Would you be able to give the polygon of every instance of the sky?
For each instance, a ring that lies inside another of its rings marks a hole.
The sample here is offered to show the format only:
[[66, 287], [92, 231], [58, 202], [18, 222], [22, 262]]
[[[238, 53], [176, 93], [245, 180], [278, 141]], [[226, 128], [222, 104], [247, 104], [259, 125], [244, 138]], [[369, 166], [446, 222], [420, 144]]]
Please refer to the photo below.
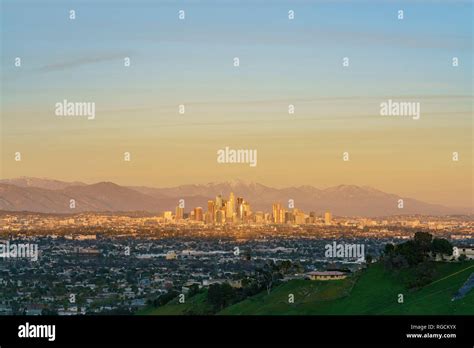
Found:
[[[473, 24], [472, 1], [185, 1], [58, 1], [1, 0], [1, 178], [28, 176], [89, 182], [110, 181], [125, 185], [141, 185], [161, 187], [242, 179], [275, 187], [310, 185], [322, 188], [342, 184], [367, 185], [392, 193], [450, 206], [472, 206]], [[380, 103], [390, 100], [420, 103], [421, 118], [380, 116]], [[216, 152], [226, 147], [257, 150], [258, 165], [217, 163]], [[56, 116], [55, 104], [64, 100], [75, 102], [95, 102], [96, 118]], [[185, 21], [178, 18], [178, 10], [185, 10]], [[288, 104], [295, 105], [295, 114], [288, 114]], [[452, 152], [459, 152], [459, 162], [452, 161]], [[21, 57], [21, 67], [14, 67], [15, 57]], [[240, 67], [233, 67], [233, 57], [239, 57]], [[131, 161], [124, 161], [124, 152], [131, 152]], [[124, 67], [124, 57], [130, 57], [131, 66]], [[349, 57], [349, 67], [342, 66], [343, 57]], [[459, 66], [452, 67], [452, 57], [458, 57]], [[184, 115], [177, 112], [180, 104], [186, 106]], [[404, 20], [398, 20], [398, 10], [404, 10]], [[69, 10], [77, 12], [74, 21], [69, 18]], [[293, 21], [288, 18], [289, 9], [296, 13]], [[21, 152], [21, 161], [15, 161], [15, 152]], [[349, 152], [349, 161], [343, 161], [343, 152]]]

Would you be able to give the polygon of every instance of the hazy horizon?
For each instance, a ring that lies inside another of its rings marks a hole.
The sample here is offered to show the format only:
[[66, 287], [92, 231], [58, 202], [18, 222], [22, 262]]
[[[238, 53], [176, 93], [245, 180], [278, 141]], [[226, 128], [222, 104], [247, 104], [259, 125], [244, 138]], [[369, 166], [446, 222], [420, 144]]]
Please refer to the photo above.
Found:
[[[123, 184], [108, 180], [91, 181], [75, 180], [62, 180], [54, 178], [38, 177], [28, 177], [7, 178], [0, 178], [0, 185], [6, 181], [13, 185], [17, 185], [17, 183], [12, 183], [9, 181], [17, 181], [23, 179], [41, 180], [58, 182], [68, 184], [68, 186], [73, 186], [73, 184], [95, 185], [103, 183], [111, 183], [122, 187], [135, 188], [168, 189], [179, 188], [185, 186], [196, 186], [219, 185], [229, 184], [230, 185], [253, 185], [251, 184], [261, 185], [267, 188], [281, 190], [294, 188], [297, 189], [308, 186], [322, 191], [334, 188], [345, 187], [351, 187], [353, 186], [364, 189], [371, 189], [387, 194], [402, 196], [397, 194], [397, 192], [392, 192], [384, 191], [378, 188], [369, 185], [345, 184], [342, 183], [337, 185], [327, 186], [317, 186], [308, 184], [304, 184], [284, 186], [274, 186], [259, 182], [255, 182], [242, 179], [234, 179], [223, 181], [196, 183], [185, 183], [176, 185], [166, 186], [161, 185], [157, 186], [127, 184]], [[472, 207], [470, 206], [458, 206], [441, 204], [439, 205], [452, 209], [459, 210], [459, 214], [473, 214]], [[405, 196], [402, 198], [407, 198], [430, 204], [437, 204], [439, 203], [431, 202], [412, 196]], [[43, 187], [40, 185], [29, 185], [28, 187]], [[215, 192], [215, 195], [222, 194], [222, 192]], [[236, 191], [233, 193], [237, 194], [240, 192]]]

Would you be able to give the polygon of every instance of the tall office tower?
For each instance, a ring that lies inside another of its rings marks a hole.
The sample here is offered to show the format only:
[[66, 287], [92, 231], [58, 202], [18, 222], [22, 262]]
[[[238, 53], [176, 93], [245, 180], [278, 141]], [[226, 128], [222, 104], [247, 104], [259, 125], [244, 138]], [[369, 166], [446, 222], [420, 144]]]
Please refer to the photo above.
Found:
[[216, 211], [222, 208], [223, 206], [223, 202], [222, 195], [218, 194], [220, 195], [216, 196], [215, 203], [215, 207]]
[[304, 212], [299, 211], [297, 212], [296, 212], [294, 217], [295, 219], [294, 223], [298, 225], [307, 223], [306, 222], [306, 217], [304, 213]]
[[280, 208], [280, 213], [279, 215], [280, 221], [277, 223], [281, 224], [286, 223], [286, 219], [285, 221], [286, 215], [286, 210], [282, 208], [281, 210]]
[[216, 211], [216, 223], [219, 224], [223, 224], [225, 221], [225, 210], [223, 209], [221, 209]]
[[195, 221], [203, 221], [203, 211], [202, 207], [196, 207], [194, 210], [194, 217]]
[[235, 198], [233, 192], [231, 192], [230, 195], [229, 200], [226, 205], [226, 217], [232, 219], [235, 211]]
[[177, 206], [176, 209], [176, 218], [175, 216], [176, 221], [181, 220], [184, 218], [184, 208], [183, 208], [179, 206]]
[[204, 220], [206, 224], [212, 224], [214, 223], [213, 218], [210, 212], [209, 211], [204, 214]]
[[237, 197], [237, 204], [236, 208], [237, 216], [239, 220], [242, 220], [244, 215], [243, 212], [243, 205], [244, 201], [242, 197]]
[[242, 214], [244, 218], [251, 215], [251, 213], [250, 204], [248, 202], [244, 201], [242, 205]]
[[215, 202], [211, 200], [209, 200], [208, 203], [208, 212], [210, 217], [210, 221], [205, 221], [208, 223], [213, 223], [215, 220]]
[[281, 219], [280, 216], [281, 208], [281, 204], [279, 203], [275, 203], [272, 205], [273, 221], [273, 222], [277, 224], [280, 223]]
[[330, 212], [326, 212], [324, 216], [325, 221], [325, 225], [331, 225], [332, 221], [330, 220], [332, 220], [332, 216]]

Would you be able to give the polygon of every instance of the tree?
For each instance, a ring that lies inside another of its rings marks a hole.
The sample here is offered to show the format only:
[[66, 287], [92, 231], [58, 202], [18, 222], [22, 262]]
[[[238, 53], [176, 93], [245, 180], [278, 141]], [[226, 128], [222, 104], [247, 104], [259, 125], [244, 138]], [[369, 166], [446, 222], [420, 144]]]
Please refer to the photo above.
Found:
[[289, 272], [292, 267], [292, 265], [291, 261], [287, 260], [283, 260], [285, 261], [280, 262], [278, 266], [278, 267], [282, 274], [285, 274]]
[[385, 245], [384, 252], [385, 255], [389, 255], [393, 252], [395, 248], [394, 244], [390, 243], [389, 243]]
[[282, 275], [300, 273], [304, 271], [304, 269], [299, 262], [292, 263], [290, 260], [285, 260], [280, 262], [276, 265], [279, 271]]
[[425, 254], [423, 251], [423, 247], [418, 243], [414, 240], [410, 240], [397, 246], [395, 250], [396, 254], [402, 255], [406, 260], [411, 267], [421, 262], [425, 259]]
[[234, 300], [235, 294], [234, 290], [227, 282], [222, 284], [212, 284], [208, 290], [207, 301], [213, 306], [216, 311], [221, 310], [232, 303], [233, 298]]
[[199, 292], [199, 286], [197, 284], [193, 284], [189, 287], [189, 291], [188, 296], [191, 297], [195, 295]]
[[372, 255], [368, 254], [365, 256], [365, 261], [368, 266], [370, 263], [372, 263], [373, 257], [372, 259]]
[[277, 264], [276, 265], [273, 261], [269, 261], [271, 262], [266, 263], [263, 268], [259, 269], [257, 272], [259, 273], [260, 277], [263, 282], [267, 292], [267, 294], [269, 294], [275, 282], [282, 278], [283, 277]]
[[180, 294], [176, 291], [169, 291], [168, 293], [161, 295], [157, 298], [152, 301], [154, 307], [158, 307], [164, 305], [170, 301], [178, 296]]
[[453, 252], [453, 247], [451, 243], [447, 240], [442, 238], [434, 238], [432, 242], [431, 249], [431, 250], [435, 255], [438, 254], [446, 255], [451, 256]]
[[432, 236], [430, 233], [424, 232], [416, 232], [414, 236], [414, 241], [416, 245], [420, 248], [422, 252], [426, 252], [430, 251], [431, 248]]
[[408, 268], [409, 264], [405, 256], [399, 254], [395, 254], [385, 259], [385, 267], [390, 270], [396, 270], [404, 268]]

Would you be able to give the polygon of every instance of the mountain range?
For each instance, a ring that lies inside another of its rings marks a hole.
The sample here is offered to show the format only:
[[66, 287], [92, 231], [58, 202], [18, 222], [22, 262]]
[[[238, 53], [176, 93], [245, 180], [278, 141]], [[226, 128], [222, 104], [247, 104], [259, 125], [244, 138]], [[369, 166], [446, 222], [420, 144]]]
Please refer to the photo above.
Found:
[[[174, 210], [180, 199], [185, 199], [185, 212], [199, 206], [207, 210], [207, 201], [214, 199], [216, 195], [221, 194], [227, 199], [232, 191], [236, 197], [242, 197], [250, 203], [252, 211], [271, 212], [273, 202], [280, 202], [287, 207], [289, 199], [293, 199], [296, 207], [306, 212], [313, 211], [319, 214], [329, 210], [334, 216], [383, 216], [409, 214], [436, 215], [463, 214], [473, 213], [468, 208], [456, 209], [383, 192], [367, 186], [343, 185], [322, 189], [307, 185], [298, 187], [274, 188], [260, 184], [237, 181], [196, 185], [184, 185], [168, 188], [156, 188], [140, 186], [121, 186], [111, 182], [102, 182], [91, 184], [36, 178], [23, 177], [19, 178], [0, 180], [0, 210], [11, 211], [26, 211], [46, 213], [95, 212], [123, 212], [136, 211], [159, 212], [167, 210]], [[75, 199], [76, 207], [73, 211], [69, 207], [70, 199]], [[404, 209], [398, 209], [398, 199], [404, 199]]]

